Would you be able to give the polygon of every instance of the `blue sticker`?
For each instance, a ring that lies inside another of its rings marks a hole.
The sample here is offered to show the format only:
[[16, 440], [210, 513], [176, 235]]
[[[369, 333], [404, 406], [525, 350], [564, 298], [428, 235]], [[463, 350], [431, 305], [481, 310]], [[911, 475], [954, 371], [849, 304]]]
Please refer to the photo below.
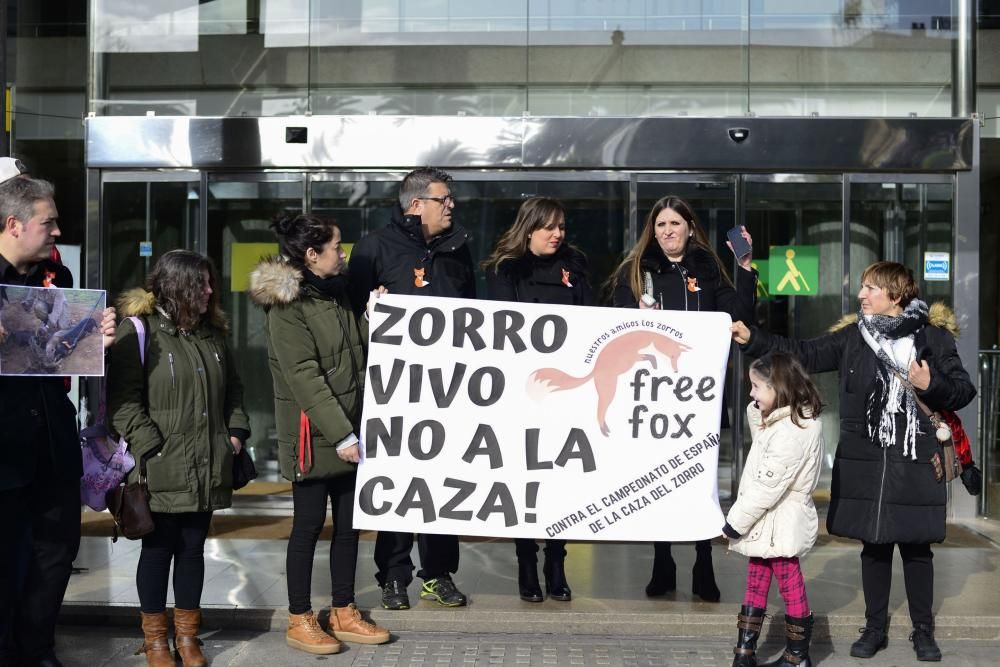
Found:
[[143, 241], [139, 243], [139, 257], [151, 257], [153, 253], [152, 252], [152, 242], [148, 241]]

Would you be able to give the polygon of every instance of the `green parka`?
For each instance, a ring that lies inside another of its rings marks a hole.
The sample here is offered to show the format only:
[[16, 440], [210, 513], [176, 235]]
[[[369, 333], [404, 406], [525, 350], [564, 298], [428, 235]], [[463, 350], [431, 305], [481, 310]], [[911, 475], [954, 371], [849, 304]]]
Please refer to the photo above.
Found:
[[[222, 509], [231, 506], [233, 449], [229, 436], [249, 437], [249, 421], [242, 407], [243, 390], [223, 327], [204, 324], [189, 334], [183, 334], [170, 319], [156, 309], [153, 294], [137, 288], [119, 298], [119, 314], [122, 318], [110, 356], [108, 375], [108, 415], [113, 430], [125, 437], [138, 465], [129, 475], [129, 483], [138, 479], [140, 458], [145, 456], [151, 511], [168, 513], [199, 512]], [[142, 316], [146, 329], [146, 355], [145, 368], [140, 358], [137, 333], [129, 316]]]
[[[272, 375], [280, 469], [284, 478], [293, 481], [328, 478], [354, 472], [357, 466], [337, 457], [336, 445], [352, 434], [359, 435], [364, 389], [368, 332], [366, 319], [356, 318], [348, 302], [341, 303], [304, 281], [301, 271], [280, 258], [270, 258], [262, 261], [251, 274], [249, 295], [264, 310], [270, 371]], [[303, 411], [309, 417], [312, 452], [311, 466], [308, 455], [300, 459], [300, 416]]]

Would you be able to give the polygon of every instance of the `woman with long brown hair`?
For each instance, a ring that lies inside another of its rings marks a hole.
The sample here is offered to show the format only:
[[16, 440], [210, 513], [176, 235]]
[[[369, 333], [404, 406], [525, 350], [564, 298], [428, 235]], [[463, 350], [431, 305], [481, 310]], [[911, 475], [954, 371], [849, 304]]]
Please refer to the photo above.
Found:
[[[667, 196], [654, 203], [636, 244], [616, 270], [612, 279], [613, 305], [623, 307], [694, 311], [716, 311], [729, 313], [733, 320], [752, 321], [756, 289], [756, 273], [751, 267], [752, 251], [738, 258], [740, 268], [734, 282], [727, 276], [721, 260], [711, 248], [706, 234], [689, 203], [678, 197]], [[715, 581], [710, 539], [696, 542], [696, 561], [693, 571], [693, 593], [706, 601], [719, 602], [720, 593]], [[676, 567], [669, 542], [656, 542], [652, 576], [646, 588], [646, 595], [659, 596], [676, 589]], [[748, 243], [753, 243], [749, 234], [744, 227], [741, 232]]]
[[197, 636], [201, 620], [200, 602], [204, 579], [204, 546], [213, 512], [231, 506], [233, 457], [249, 437], [249, 421], [242, 407], [243, 389], [228, 345], [228, 321], [220, 308], [214, 268], [208, 258], [187, 250], [173, 250], [159, 258], [147, 280], [147, 288], [130, 290], [119, 299], [119, 312], [123, 317], [140, 316], [146, 333], [141, 337], [130, 319], [122, 322], [110, 354], [108, 411], [113, 429], [125, 438], [137, 464], [127, 480], [132, 483], [145, 474], [155, 530], [144, 537], [136, 574], [147, 663], [154, 667], [175, 665], [169, 646], [166, 602], [168, 579], [173, 561], [175, 647], [185, 667], [200, 667], [207, 664]]
[[[499, 239], [491, 256], [482, 263], [486, 278], [488, 296], [492, 299], [517, 302], [574, 305], [594, 305], [595, 301], [589, 282], [586, 257], [578, 250], [566, 244], [566, 216], [564, 207], [558, 200], [547, 197], [531, 197], [522, 203], [514, 223]], [[546, 540], [543, 571], [547, 593], [553, 600], [569, 601], [572, 596], [565, 574], [565, 540]], [[537, 546], [533, 540], [518, 538], [515, 542], [519, 569], [518, 579], [520, 598], [530, 602], [543, 602], [543, 596], [537, 573]]]

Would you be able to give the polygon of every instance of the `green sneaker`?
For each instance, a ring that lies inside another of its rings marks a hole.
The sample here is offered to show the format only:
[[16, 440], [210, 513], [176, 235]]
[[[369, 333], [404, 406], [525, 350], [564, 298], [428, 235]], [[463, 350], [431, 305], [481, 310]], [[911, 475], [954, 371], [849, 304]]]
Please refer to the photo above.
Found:
[[437, 578], [428, 580], [424, 582], [420, 595], [421, 599], [428, 600], [433, 600], [444, 606], [453, 607], [465, 606], [467, 603], [467, 597], [459, 591], [449, 575], [445, 575]]

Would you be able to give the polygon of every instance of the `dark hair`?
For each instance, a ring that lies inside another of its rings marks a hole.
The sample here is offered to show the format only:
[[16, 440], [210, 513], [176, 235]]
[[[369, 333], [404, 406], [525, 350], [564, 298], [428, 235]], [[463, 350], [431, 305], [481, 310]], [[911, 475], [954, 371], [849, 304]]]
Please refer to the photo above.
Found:
[[309, 248], [313, 248], [317, 253], [321, 253], [323, 248], [333, 237], [334, 231], [337, 227], [334, 221], [313, 215], [300, 214], [283, 216], [274, 220], [271, 225], [279, 241], [280, 253], [294, 265], [300, 268], [304, 267], [306, 253]]
[[[185, 250], [171, 250], [158, 259], [147, 279], [147, 288], [154, 296], [157, 304], [181, 330], [192, 331], [204, 320], [210, 325], [223, 332], [228, 330], [227, 318], [220, 308], [216, 272], [210, 259], [196, 252]], [[204, 288], [204, 275], [207, 271], [212, 292], [205, 315], [198, 312], [198, 305], [201, 300]]]
[[430, 185], [435, 182], [448, 184], [453, 180], [449, 173], [437, 168], [428, 166], [413, 170], [406, 175], [401, 182], [399, 194], [399, 202], [404, 212], [409, 208], [415, 199], [426, 194]]
[[904, 265], [896, 262], [881, 261], [868, 266], [863, 272], [861, 278], [862, 283], [869, 281], [874, 285], [885, 291], [891, 300], [899, 299], [899, 305], [904, 308], [915, 298], [919, 297], [919, 289], [914, 278], [912, 270]]
[[791, 407], [791, 421], [797, 426], [801, 426], [799, 419], [817, 418], [822, 410], [822, 403], [817, 389], [811, 378], [798, 359], [789, 354], [781, 352], [774, 352], [763, 356], [752, 363], [749, 370], [758, 374], [771, 386], [775, 393], [775, 408]]
[[[11, 215], [25, 224], [34, 216], [34, 205], [36, 201], [54, 198], [54, 188], [51, 183], [42, 179], [36, 179], [22, 174], [9, 179], [0, 184], [0, 221], [4, 221]], [[0, 234], [4, 226], [0, 223]]]
[[484, 270], [497, 272], [504, 261], [522, 258], [528, 251], [530, 233], [538, 229], [547, 228], [558, 223], [559, 219], [565, 219], [565, 209], [561, 202], [551, 197], [535, 196], [524, 200], [519, 209], [515, 221], [499, 239], [492, 254], [481, 265]]
[[636, 300], [644, 293], [644, 282], [641, 261], [648, 248], [655, 243], [655, 225], [657, 216], [665, 209], [673, 210], [686, 221], [692, 234], [685, 248], [685, 253], [692, 247], [697, 247], [708, 253], [717, 265], [721, 278], [732, 287], [732, 284], [724, 265], [709, 243], [708, 237], [698, 221], [695, 212], [688, 202], [676, 196], [668, 195], [657, 201], [649, 212], [636, 244], [611, 275], [610, 285], [613, 290], [618, 285], [623, 271], [627, 266], [627, 281]]

